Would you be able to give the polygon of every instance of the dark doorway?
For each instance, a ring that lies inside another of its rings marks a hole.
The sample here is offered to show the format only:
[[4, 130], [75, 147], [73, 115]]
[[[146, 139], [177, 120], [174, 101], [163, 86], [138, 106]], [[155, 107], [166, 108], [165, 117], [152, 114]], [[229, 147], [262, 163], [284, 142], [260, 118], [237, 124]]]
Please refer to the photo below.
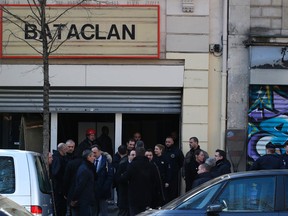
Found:
[[80, 134], [78, 133], [79, 129], [78, 126], [80, 122], [95, 123], [95, 127], [93, 127], [97, 132], [97, 136], [101, 135], [101, 130], [97, 130], [97, 128], [97, 124], [102, 123], [106, 123], [104, 122], [110, 123], [115, 121], [115, 115], [113, 114], [107, 114], [103, 113], [99, 114], [92, 113], [94, 114], [83, 114], [81, 113], [77, 114], [73, 113], [66, 114], [68, 113], [59, 113], [58, 116], [58, 139], [57, 137], [58, 142], [64, 142], [69, 139], [73, 139], [76, 143], [77, 146], [79, 138], [81, 140], [84, 136], [85, 138], [85, 134]]
[[[125, 144], [128, 139], [132, 137], [134, 132], [138, 131], [142, 133], [142, 138], [147, 148], [154, 148], [155, 145], [159, 143], [164, 144], [165, 138], [173, 132], [179, 133], [179, 114], [123, 114], [122, 119], [122, 144]], [[58, 142], [64, 142], [68, 139], [72, 139], [76, 141], [76, 145], [78, 138], [84, 134], [78, 134], [78, 126], [79, 122], [85, 122], [106, 123], [114, 123], [115, 119], [115, 114], [107, 114], [103, 113], [99, 114], [72, 114], [67, 114], [60, 113], [58, 116]], [[97, 136], [100, 135], [97, 131]], [[176, 145], [179, 145], [178, 140]]]
[[[146, 148], [151, 148], [153, 149], [156, 144], [165, 144], [165, 138], [173, 132], [175, 132], [179, 135], [179, 115], [177, 114], [123, 114], [123, 124], [122, 139], [122, 143], [124, 143], [130, 138], [132, 138], [135, 132], [140, 132]], [[179, 147], [179, 136], [176, 142]]]

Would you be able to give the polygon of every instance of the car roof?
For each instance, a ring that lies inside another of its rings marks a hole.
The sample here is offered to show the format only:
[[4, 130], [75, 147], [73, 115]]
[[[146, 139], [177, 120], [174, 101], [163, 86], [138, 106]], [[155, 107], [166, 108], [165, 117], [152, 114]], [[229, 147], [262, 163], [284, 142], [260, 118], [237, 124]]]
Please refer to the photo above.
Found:
[[204, 189], [215, 184], [225, 181], [229, 179], [247, 178], [252, 177], [271, 176], [284, 175], [288, 175], [288, 169], [277, 169], [273, 170], [266, 170], [248, 171], [238, 172], [226, 174], [223, 175], [206, 182], [199, 186], [189, 191], [177, 198], [163, 206], [162, 209], [169, 209], [173, 208], [181, 202], [194, 194], [196, 194], [200, 192]]
[[237, 178], [242, 177], [257, 176], [274, 175], [286, 175], [288, 174], [288, 170], [286, 169], [272, 169], [268, 170], [261, 170], [247, 171], [237, 172], [233, 173], [225, 174], [217, 178]]
[[14, 149], [0, 149], [0, 153], [3, 153], [1, 154], [6, 153], [21, 154], [34, 154], [41, 155], [40, 153], [31, 151], [24, 150]]

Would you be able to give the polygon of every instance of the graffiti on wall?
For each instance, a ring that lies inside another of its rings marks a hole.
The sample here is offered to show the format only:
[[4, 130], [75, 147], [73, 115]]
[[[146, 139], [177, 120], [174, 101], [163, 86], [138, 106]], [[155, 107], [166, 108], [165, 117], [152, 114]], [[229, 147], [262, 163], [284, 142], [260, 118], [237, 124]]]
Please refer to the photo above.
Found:
[[249, 89], [249, 100], [248, 123], [248, 145], [247, 147], [248, 155], [251, 159], [255, 160], [261, 155], [265, 154], [265, 146], [269, 141], [276, 146], [278, 153], [283, 153], [284, 149], [283, 148], [284, 144], [288, 139], [288, 86], [279, 86], [257, 85], [251, 85]]

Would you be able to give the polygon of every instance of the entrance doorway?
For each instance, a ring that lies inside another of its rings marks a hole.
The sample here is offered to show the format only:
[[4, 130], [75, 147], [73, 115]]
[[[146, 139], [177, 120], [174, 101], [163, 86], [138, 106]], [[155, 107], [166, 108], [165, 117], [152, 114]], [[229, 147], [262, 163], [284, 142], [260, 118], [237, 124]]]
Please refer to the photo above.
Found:
[[[154, 148], [155, 145], [159, 143], [164, 144], [165, 138], [173, 132], [179, 135], [179, 114], [122, 114], [122, 140], [121, 144], [125, 144], [129, 138], [132, 138], [135, 132], [140, 132], [143, 140], [145, 144], [146, 148]], [[117, 126], [115, 124], [115, 114], [94, 114], [86, 114], [58, 113], [58, 124], [57, 139], [58, 143], [60, 142], [64, 142], [68, 139], [73, 139], [76, 143], [76, 145], [82, 141], [85, 137], [85, 130], [92, 127], [97, 130], [97, 137], [101, 135], [101, 128], [106, 125], [109, 129], [109, 135], [113, 142], [114, 153], [117, 148], [115, 145], [115, 131]]]
[[[145, 147], [154, 149], [155, 144], [165, 144], [165, 138], [170, 135], [174, 131], [178, 136], [179, 132], [179, 114], [123, 114], [123, 124], [122, 139], [122, 143], [125, 143], [129, 138], [133, 138], [133, 134], [136, 132], [140, 132], [142, 136], [142, 139], [145, 144]], [[179, 141], [179, 135], [177, 139]], [[176, 144], [179, 145], [179, 143]]]

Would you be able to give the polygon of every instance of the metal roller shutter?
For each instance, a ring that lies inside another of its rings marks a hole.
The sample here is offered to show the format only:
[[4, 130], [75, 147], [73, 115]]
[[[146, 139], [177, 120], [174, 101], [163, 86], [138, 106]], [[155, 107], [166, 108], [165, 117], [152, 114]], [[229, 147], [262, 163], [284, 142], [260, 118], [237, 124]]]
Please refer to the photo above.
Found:
[[[78, 113], [87, 113], [114, 113], [118, 112], [125, 113], [170, 113], [177, 114], [181, 112], [181, 106], [182, 90], [179, 88], [71, 88], [60, 88], [50, 88], [50, 112], [69, 113], [69, 112]], [[0, 87], [0, 112], [19, 112], [23, 113], [34, 112], [42, 112], [42, 89], [37, 87], [10, 88]]]
[[261, 155], [265, 154], [265, 146], [268, 142], [272, 142], [278, 149], [280, 151], [284, 151], [283, 147], [285, 142], [288, 140], [288, 87], [281, 85], [250, 85], [249, 92], [249, 99], [248, 122], [248, 153], [249, 157], [255, 160]]

